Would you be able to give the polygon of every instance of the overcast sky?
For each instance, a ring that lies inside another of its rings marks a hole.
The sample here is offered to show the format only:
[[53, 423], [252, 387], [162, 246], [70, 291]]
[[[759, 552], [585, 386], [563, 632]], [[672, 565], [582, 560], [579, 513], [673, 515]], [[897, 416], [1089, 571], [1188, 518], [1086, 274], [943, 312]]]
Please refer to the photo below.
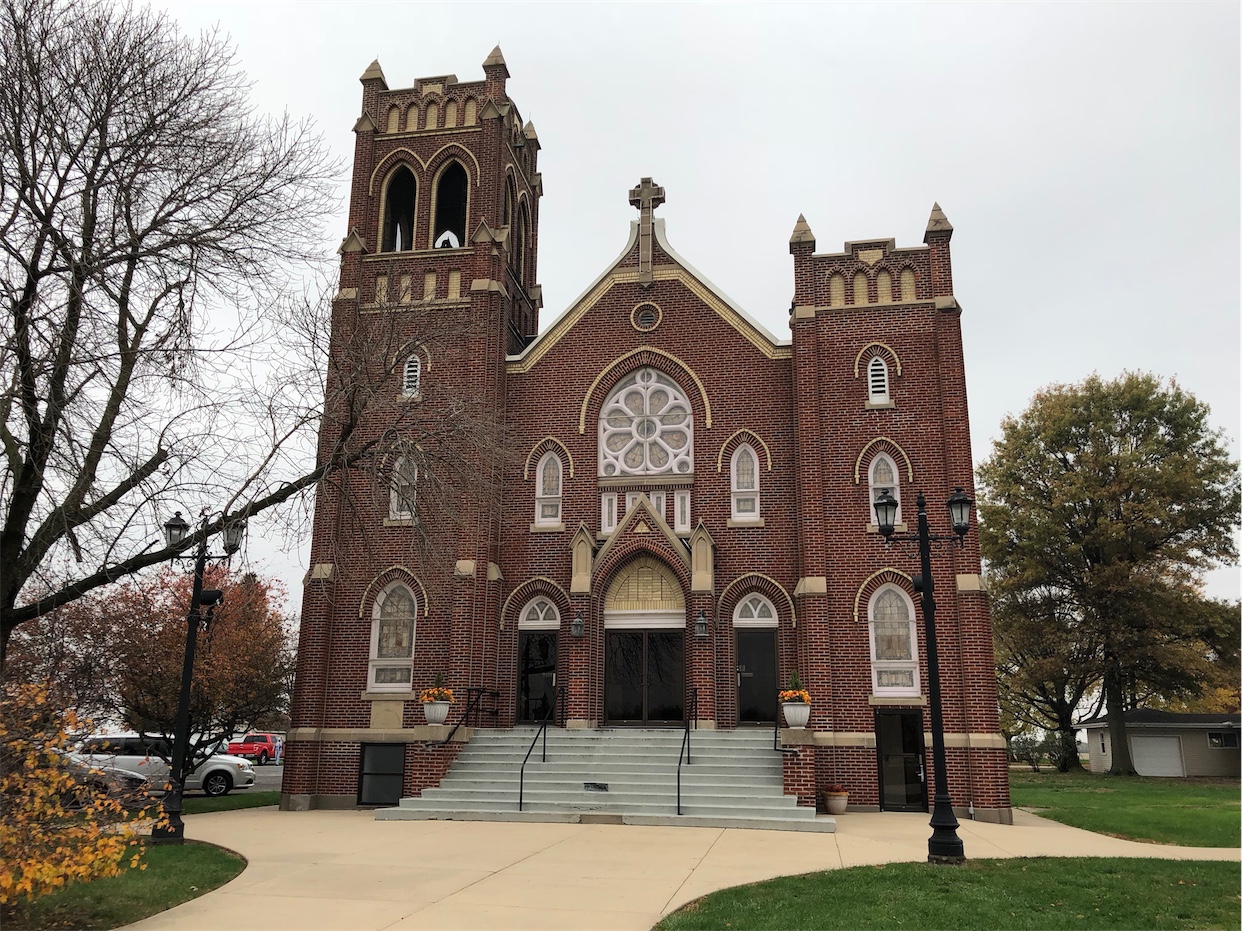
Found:
[[[348, 163], [361, 101], [360, 73], [378, 56], [390, 87], [408, 87], [418, 77], [454, 73], [462, 81], [482, 79], [481, 62], [498, 42], [509, 66], [509, 95], [538, 129], [542, 178], [539, 268], [545, 328], [622, 250], [634, 212], [626, 192], [646, 174], [667, 189], [667, 203], [659, 209], [674, 248], [771, 331], [786, 339], [793, 277], [787, 237], [803, 212], [822, 252], [840, 251], [845, 240], [895, 238], [898, 246], [919, 245], [934, 200], [953, 223], [954, 279], [963, 321], [974, 459], [986, 459], [1004, 416], [1020, 414], [1040, 387], [1133, 369], [1175, 378], [1204, 402], [1239, 455], [1239, 5], [1235, 3], [699, 4], [182, 2], [164, 4], [189, 32], [217, 25], [235, 41], [241, 65], [253, 80], [256, 108], [314, 117], [333, 150]], [[268, 562], [297, 596], [306, 549]], [[1219, 597], [1239, 595], [1237, 567], [1212, 573], [1208, 590]], [[344, 204], [326, 245], [334, 249], [345, 232]]]

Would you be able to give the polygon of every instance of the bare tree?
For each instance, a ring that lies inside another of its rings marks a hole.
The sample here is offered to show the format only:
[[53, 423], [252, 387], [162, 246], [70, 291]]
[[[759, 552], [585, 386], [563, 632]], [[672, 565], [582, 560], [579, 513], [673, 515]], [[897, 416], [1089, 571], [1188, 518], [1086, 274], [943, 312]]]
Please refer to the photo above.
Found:
[[[448, 503], [460, 485], [448, 474], [474, 468], [478, 448], [500, 443], [495, 414], [442, 394], [401, 402], [390, 388], [401, 351], [414, 343], [463, 342], [414, 304], [398, 313], [334, 318], [315, 271], [338, 170], [310, 124], [253, 115], [232, 49], [218, 33], [186, 38], [161, 13], [89, 0], [0, 0], [0, 285], [8, 311], [0, 323], [0, 434], [5, 468], [0, 483], [0, 661], [12, 630], [99, 587], [192, 548], [236, 516], [251, 516], [296, 498], [325, 480], [349, 482], [346, 472], [364, 473], [350, 490], [373, 488], [403, 448], [419, 459], [428, 496], [441, 489]], [[191, 503], [220, 513], [175, 549], [159, 543], [161, 521]]]

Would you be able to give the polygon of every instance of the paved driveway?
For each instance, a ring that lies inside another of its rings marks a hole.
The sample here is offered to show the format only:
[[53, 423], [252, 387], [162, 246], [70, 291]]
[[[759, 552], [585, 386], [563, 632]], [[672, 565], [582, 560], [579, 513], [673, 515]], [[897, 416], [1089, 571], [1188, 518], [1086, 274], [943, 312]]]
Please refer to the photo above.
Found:
[[[237, 879], [210, 894], [132, 926], [143, 929], [223, 929], [241, 927], [305, 931], [351, 929], [648, 929], [664, 914], [712, 890], [778, 876], [850, 866], [925, 859], [928, 814], [850, 814], [839, 817], [837, 834], [693, 828], [527, 823], [375, 821], [371, 813], [358, 811], [286, 813], [267, 808], [187, 817], [187, 836], [238, 850], [250, 863]], [[1014, 827], [964, 822], [960, 831], [968, 857], [1053, 856], [1121, 856], [1239, 860], [1240, 850], [1172, 847], [1118, 840], [1017, 812]]]

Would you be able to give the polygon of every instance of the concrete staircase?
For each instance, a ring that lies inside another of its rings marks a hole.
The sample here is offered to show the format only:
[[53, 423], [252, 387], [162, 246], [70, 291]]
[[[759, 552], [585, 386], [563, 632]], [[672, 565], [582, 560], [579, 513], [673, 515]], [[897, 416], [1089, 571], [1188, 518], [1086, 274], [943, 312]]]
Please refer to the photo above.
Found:
[[397, 808], [377, 810], [376, 820], [446, 820], [547, 821], [731, 827], [832, 832], [836, 822], [796, 803], [796, 797], [783, 794], [781, 754], [773, 751], [771, 730], [691, 731], [691, 764], [682, 764], [682, 815], [677, 814], [677, 767], [684, 732], [680, 729], [547, 730], [547, 763], [541, 761], [541, 747], [537, 744], [526, 765], [523, 810], [518, 812], [519, 769], [537, 729], [477, 729], [438, 788], [426, 789], [420, 797], [402, 799]]

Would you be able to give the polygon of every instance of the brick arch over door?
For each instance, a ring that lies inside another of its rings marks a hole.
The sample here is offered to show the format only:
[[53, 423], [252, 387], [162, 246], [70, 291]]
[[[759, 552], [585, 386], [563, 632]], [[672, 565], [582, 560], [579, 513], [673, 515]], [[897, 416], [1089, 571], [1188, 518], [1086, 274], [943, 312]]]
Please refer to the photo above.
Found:
[[570, 600], [564, 589], [552, 579], [545, 576], [537, 576], [520, 583], [507, 597], [502, 607], [500, 619], [501, 630], [517, 627], [521, 610], [534, 598], [541, 596], [546, 597], [559, 610], [562, 620], [572, 615]]
[[604, 611], [684, 611], [686, 606], [684, 586], [674, 569], [663, 558], [651, 553], [642, 553], [629, 560], [614, 573], [608, 584], [604, 601]]
[[762, 594], [772, 602], [778, 613], [778, 619], [781, 623], [788, 622], [796, 628], [796, 615], [794, 602], [786, 589], [769, 576], [756, 572], [750, 572], [737, 577], [722, 589], [718, 604], [718, 624], [727, 621], [731, 626], [734, 613], [738, 605], [747, 597], [753, 594]]
[[677, 553], [661, 534], [651, 534], [649, 539], [630, 538], [616, 541], [603, 560], [596, 564], [593, 573], [593, 588], [604, 593], [608, 592], [617, 576], [633, 559], [647, 557], [657, 560], [666, 566], [677, 580], [683, 593], [683, 607], [685, 602], [685, 592], [690, 591], [690, 569], [686, 555]]

